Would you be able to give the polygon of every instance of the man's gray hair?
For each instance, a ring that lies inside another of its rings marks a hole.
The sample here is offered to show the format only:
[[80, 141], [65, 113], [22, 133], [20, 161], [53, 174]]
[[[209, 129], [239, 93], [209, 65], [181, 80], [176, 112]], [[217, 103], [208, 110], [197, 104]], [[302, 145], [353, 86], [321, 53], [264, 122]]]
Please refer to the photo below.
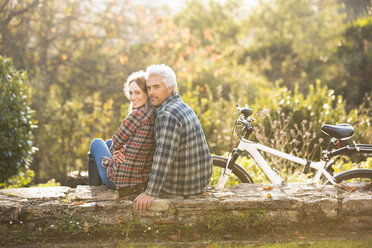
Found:
[[145, 75], [145, 79], [148, 80], [150, 76], [154, 75], [158, 75], [162, 77], [162, 82], [165, 84], [166, 88], [173, 87], [173, 92], [174, 94], [177, 90], [177, 82], [175, 72], [168, 66], [164, 64], [155, 64], [147, 67]]

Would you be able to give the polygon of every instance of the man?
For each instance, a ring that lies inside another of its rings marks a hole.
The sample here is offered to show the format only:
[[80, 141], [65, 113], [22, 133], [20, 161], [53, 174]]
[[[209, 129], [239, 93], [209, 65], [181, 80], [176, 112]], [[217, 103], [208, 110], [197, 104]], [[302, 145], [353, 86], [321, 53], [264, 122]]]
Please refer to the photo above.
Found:
[[213, 168], [210, 152], [200, 123], [196, 115], [192, 109], [182, 101], [181, 97], [177, 94], [177, 85], [176, 76], [173, 70], [169, 67], [165, 65], [152, 65], [147, 68], [145, 76], [149, 97], [152, 105], [156, 107], [155, 136], [156, 148], [153, 160], [152, 169], [146, 191], [136, 198], [136, 208], [141, 211], [144, 211], [150, 207], [151, 203], [161, 192], [170, 195], [181, 195], [186, 196], [200, 194], [206, 190], [210, 180]]

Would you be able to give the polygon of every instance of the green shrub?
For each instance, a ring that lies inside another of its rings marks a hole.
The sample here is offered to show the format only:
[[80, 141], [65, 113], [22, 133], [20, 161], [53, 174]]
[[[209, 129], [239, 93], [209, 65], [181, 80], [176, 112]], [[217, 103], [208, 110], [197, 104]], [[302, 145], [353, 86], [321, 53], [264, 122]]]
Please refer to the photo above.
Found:
[[22, 169], [18, 172], [19, 173], [8, 178], [6, 183], [0, 183], [0, 188], [18, 188], [30, 186], [31, 182], [34, 177], [34, 171], [30, 169]]
[[[252, 107], [255, 112], [254, 116], [256, 120], [255, 124], [254, 139], [267, 146], [304, 158], [315, 161], [320, 161], [321, 149], [325, 149], [330, 138], [321, 132], [321, 127], [324, 123], [331, 124], [350, 123], [356, 130], [355, 140], [359, 143], [369, 139], [370, 132], [362, 130], [371, 130], [370, 122], [362, 109], [354, 109], [347, 113], [345, 109], [345, 103], [341, 96], [335, 97], [334, 91], [323, 85], [319, 81], [314, 86], [310, 85], [308, 95], [303, 94], [298, 91], [298, 87], [292, 92], [286, 88], [280, 87], [278, 83], [274, 88], [269, 91], [261, 91]], [[271, 161], [271, 165], [279, 170], [280, 174], [288, 176], [299, 170], [299, 165], [276, 157], [264, 156]]]
[[19, 72], [14, 68], [11, 60], [0, 56], [0, 107], [1, 111], [0, 120], [0, 183], [6, 182], [11, 176], [15, 175], [21, 170], [27, 169], [30, 162], [32, 151], [32, 145], [33, 137], [31, 132], [32, 126], [32, 112], [29, 106], [30, 104], [29, 91], [26, 83], [27, 77], [26, 72]]

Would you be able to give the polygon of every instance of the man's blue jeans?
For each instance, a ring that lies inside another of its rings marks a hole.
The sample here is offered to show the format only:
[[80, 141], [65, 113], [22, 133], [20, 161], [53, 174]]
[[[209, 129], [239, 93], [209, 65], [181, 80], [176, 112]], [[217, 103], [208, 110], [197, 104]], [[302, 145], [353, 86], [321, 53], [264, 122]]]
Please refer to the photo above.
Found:
[[97, 138], [92, 141], [92, 142], [90, 146], [90, 152], [94, 157], [98, 169], [99, 175], [102, 181], [108, 188], [112, 189], [116, 189], [116, 187], [114, 183], [110, 181], [107, 177], [106, 170], [106, 168], [102, 167], [102, 158], [105, 156], [112, 158], [112, 154], [110, 153], [109, 148], [112, 144], [112, 140], [110, 139], [105, 142], [101, 139]]

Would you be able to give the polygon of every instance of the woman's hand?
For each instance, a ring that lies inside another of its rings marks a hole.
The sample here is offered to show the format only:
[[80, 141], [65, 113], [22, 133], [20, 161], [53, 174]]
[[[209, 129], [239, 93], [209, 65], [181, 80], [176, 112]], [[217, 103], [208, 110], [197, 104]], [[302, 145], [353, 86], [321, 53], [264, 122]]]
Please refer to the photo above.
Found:
[[117, 163], [123, 163], [125, 161], [125, 157], [123, 153], [124, 149], [125, 148], [121, 148], [121, 149], [114, 151], [113, 154], [114, 161]]

